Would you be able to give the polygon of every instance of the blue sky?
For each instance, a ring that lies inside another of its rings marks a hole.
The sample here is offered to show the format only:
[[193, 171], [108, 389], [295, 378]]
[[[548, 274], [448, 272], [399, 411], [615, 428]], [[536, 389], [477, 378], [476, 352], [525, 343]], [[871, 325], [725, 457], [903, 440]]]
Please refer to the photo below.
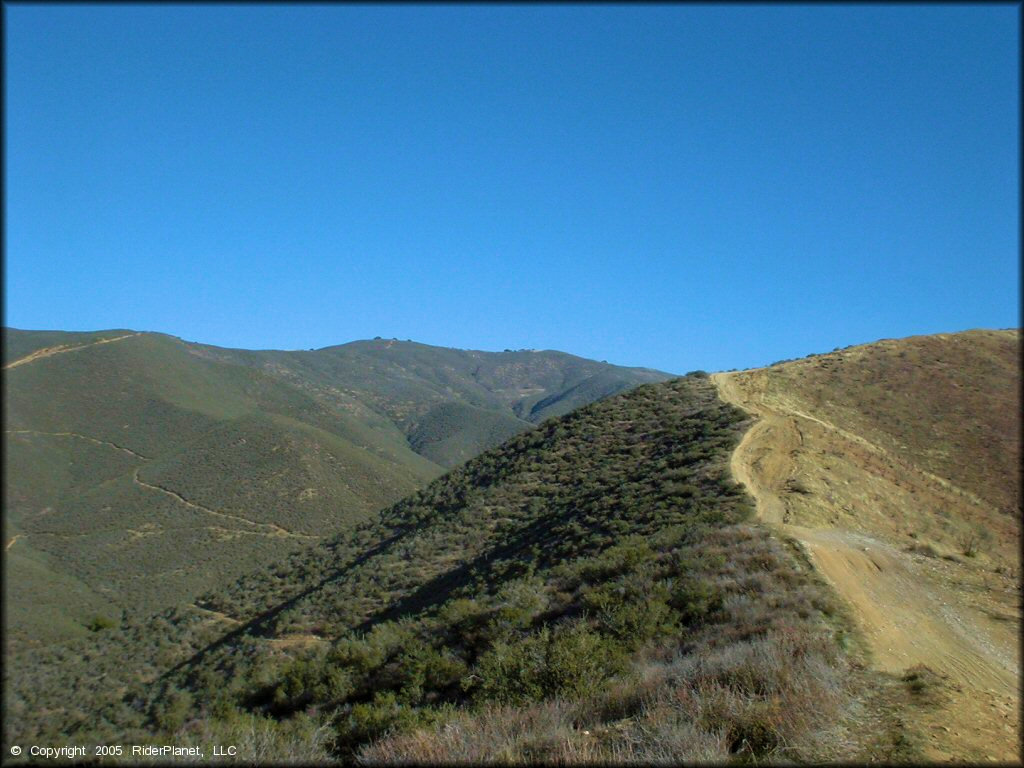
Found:
[[155, 6], [6, 5], [5, 323], [20, 328], [156, 330], [207, 343], [250, 348], [311, 348], [380, 335], [470, 349], [553, 348], [612, 362], [681, 372], [751, 366], [885, 337], [1019, 324], [1019, 8], [1012, 5], [656, 6], [347, 6]]

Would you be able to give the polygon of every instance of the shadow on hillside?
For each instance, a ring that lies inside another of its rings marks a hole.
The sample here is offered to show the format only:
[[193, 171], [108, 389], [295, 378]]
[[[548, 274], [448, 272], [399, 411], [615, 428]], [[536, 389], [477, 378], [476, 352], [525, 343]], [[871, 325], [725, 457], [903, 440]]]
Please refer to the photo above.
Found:
[[371, 616], [353, 629], [354, 634], [369, 632], [374, 626], [389, 621], [394, 621], [406, 616], [415, 615], [432, 606], [440, 605], [447, 601], [457, 589], [471, 582], [478, 582], [489, 590], [506, 579], [506, 575], [495, 574], [490, 568], [494, 563], [520, 555], [534, 547], [544, 548], [545, 544], [550, 547], [543, 559], [547, 561], [556, 561], [561, 559], [553, 545], [557, 535], [551, 530], [553, 526], [568, 519], [566, 514], [548, 516], [531, 522], [513, 537], [470, 560], [433, 578], [386, 609]]
[[416, 531], [415, 527], [402, 530], [383, 540], [344, 566], [333, 571], [319, 581], [265, 612], [229, 632], [165, 672], [157, 679], [162, 682], [169, 679], [179, 672], [197, 664], [214, 652], [246, 634], [253, 634], [255, 630], [270, 623], [282, 613], [295, 605], [300, 601], [328, 584], [341, 578], [349, 572], [359, 567], [378, 555], [384, 554], [404, 537]]

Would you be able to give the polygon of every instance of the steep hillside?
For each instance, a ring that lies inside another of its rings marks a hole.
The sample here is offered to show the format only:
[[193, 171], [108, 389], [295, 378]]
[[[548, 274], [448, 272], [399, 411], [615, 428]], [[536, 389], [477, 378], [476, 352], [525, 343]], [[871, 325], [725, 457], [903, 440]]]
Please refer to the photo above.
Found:
[[[555, 353], [475, 354], [406, 343], [411, 351], [386, 366], [377, 360], [379, 344], [361, 343], [315, 352], [247, 352], [190, 344], [169, 336], [128, 331], [77, 333], [19, 331], [5, 330], [5, 545], [9, 643], [38, 643], [80, 633], [97, 620], [116, 620], [123, 610], [147, 613], [283, 556], [296, 547], [344, 530], [475, 454], [532, 425], [514, 414], [513, 405], [534, 396], [561, 397], [590, 378], [613, 379], [621, 389], [665, 375], [619, 368]], [[495, 394], [488, 388], [507, 386], [521, 394]], [[486, 385], [477, 384], [470, 374], [484, 369]], [[472, 370], [463, 362], [480, 359]]]
[[348, 534], [323, 541], [184, 606], [147, 620], [131, 620], [60, 649], [25, 650], [8, 665], [7, 739], [46, 741], [74, 732], [79, 742], [116, 737], [144, 742], [235, 743], [246, 760], [347, 758], [428, 761], [549, 761], [781, 759], [892, 759], [914, 755], [908, 733], [877, 698], [908, 696], [897, 679], [867, 677], [857, 669], [857, 641], [829, 594], [794, 547], [750, 523], [750, 500], [729, 477], [729, 457], [748, 424], [740, 411], [720, 402], [707, 378], [693, 376], [611, 397], [513, 437], [501, 447], [477, 457]]
[[804, 543], [816, 566], [848, 602], [872, 650], [875, 667], [897, 674], [924, 664], [943, 680], [942, 704], [915, 716], [931, 730], [924, 754], [932, 759], [1019, 760], [1020, 504], [1020, 345], [1018, 331], [972, 331], [885, 341], [764, 368], [714, 376], [722, 397], [759, 417], [733, 458], [734, 475], [755, 494], [761, 516]]

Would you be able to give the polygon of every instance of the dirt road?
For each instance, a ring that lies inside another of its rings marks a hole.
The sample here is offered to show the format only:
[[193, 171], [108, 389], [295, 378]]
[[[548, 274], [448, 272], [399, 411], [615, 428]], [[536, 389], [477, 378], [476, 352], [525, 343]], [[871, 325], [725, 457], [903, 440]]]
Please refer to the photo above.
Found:
[[[249, 526], [251, 530], [241, 530], [236, 533], [257, 534], [278, 537], [285, 537], [318, 542], [319, 537], [311, 535], [296, 533], [272, 523], [260, 523], [238, 516], [214, 510], [186, 499], [175, 491], [141, 480], [139, 476], [141, 465], [132, 474], [133, 483], [142, 488], [169, 496], [184, 505], [210, 515]], [[72, 432], [46, 432], [34, 430], [5, 430], [5, 434], [22, 435], [37, 435], [53, 437], [70, 437], [111, 448], [130, 455], [138, 459], [148, 461], [147, 457], [121, 445]], [[18, 535], [7, 544], [6, 549], [10, 548], [20, 535]]]
[[[820, 572], [847, 602], [870, 648], [875, 668], [898, 675], [919, 663], [946, 677], [947, 698], [940, 707], [913, 713], [923, 731], [929, 734], [924, 754], [930, 759], [1018, 761], [1019, 657], [1017, 638], [1019, 612], [1008, 621], [997, 622], [978, 606], [993, 596], [967, 594], [963, 570], [947, 560], [912, 555], [892, 542], [892, 522], [863, 513], [855, 521], [842, 510], [864, 508], [863, 500], [877, 498], [886, 488], [866, 465], [856, 466], [857, 452], [877, 453], [880, 449], [861, 438], [776, 398], [767, 398], [752, 376], [740, 382], [735, 374], [716, 374], [712, 377], [723, 399], [759, 417], [732, 456], [733, 474], [754, 496], [760, 518], [801, 543]], [[943, 478], [925, 479], [953, 494], [964, 494]], [[826, 494], [812, 494], [806, 486], [828, 489]], [[1005, 615], [1008, 608], [1004, 599], [999, 609]]]
[[99, 345], [106, 344], [141, 335], [142, 334], [137, 332], [81, 345], [58, 345], [53, 347], [43, 348], [35, 351], [24, 357], [10, 363], [4, 366], [4, 370], [8, 370], [58, 354], [61, 354]]

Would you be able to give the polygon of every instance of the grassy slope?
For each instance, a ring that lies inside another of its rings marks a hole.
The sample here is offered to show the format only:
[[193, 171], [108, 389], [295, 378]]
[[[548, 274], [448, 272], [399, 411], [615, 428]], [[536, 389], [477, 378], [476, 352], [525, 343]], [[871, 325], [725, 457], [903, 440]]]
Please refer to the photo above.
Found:
[[[147, 612], [280, 557], [298, 545], [345, 529], [471, 456], [532, 425], [513, 414], [513, 389], [553, 397], [592, 378], [611, 378], [621, 387], [664, 375], [618, 368], [555, 353], [472, 353], [413, 344], [358, 343], [314, 352], [250, 352], [190, 344], [169, 336], [118, 331], [76, 333], [5, 331], [6, 363], [48, 353], [5, 370], [5, 543], [17, 536], [10, 573], [11, 634], [14, 642], [46, 642], [79, 630], [82, 615], [118, 616], [122, 607]], [[48, 620], [31, 619], [32, 596], [45, 592]], [[68, 589], [44, 589], [42, 585], [67, 583]]]
[[[987, 553], [1008, 566], [1016, 562], [1021, 495], [1018, 476], [1020, 461], [1020, 332], [983, 330], [881, 341], [754, 371], [730, 375], [757, 400], [777, 405], [780, 411], [793, 413], [806, 429], [821, 429], [823, 421], [837, 439], [854, 436], [852, 449], [865, 455], [859, 459], [875, 478], [903, 487], [903, 494], [871, 492], [855, 506], [836, 512], [841, 519], [856, 514], [871, 527], [898, 536], [914, 530], [945, 550], [956, 551], [973, 530], [985, 539]], [[823, 504], [803, 513], [806, 520], [825, 515]], [[838, 493], [838, 489], [818, 488], [817, 497]], [[901, 497], [919, 495], [921, 504]], [[791, 500], [799, 505], [800, 494]]]
[[70, 645], [57, 665], [44, 651], [26, 652], [11, 666], [8, 733], [39, 739], [65, 734], [80, 720], [79, 738], [238, 738], [250, 757], [361, 755], [366, 759], [466, 760], [724, 759], [730, 755], [853, 758], [861, 753], [847, 725], [856, 681], [845, 663], [843, 624], [827, 594], [793, 550], [749, 524], [750, 502], [729, 477], [728, 457], [747, 424], [739, 412], [719, 402], [706, 379], [690, 377], [609, 398], [513, 438], [505, 445], [470, 461], [350, 534], [326, 541], [197, 600], [200, 608], [180, 608]]
[[954, 334], [943, 334], [880, 341], [780, 367], [773, 375], [771, 384], [836, 422], [842, 423], [886, 449], [900, 453], [910, 462], [948, 479], [1007, 514], [1018, 514], [1021, 505], [1020, 486], [1004, 479], [1015, 477], [1020, 461], [1020, 332], [978, 330]]

